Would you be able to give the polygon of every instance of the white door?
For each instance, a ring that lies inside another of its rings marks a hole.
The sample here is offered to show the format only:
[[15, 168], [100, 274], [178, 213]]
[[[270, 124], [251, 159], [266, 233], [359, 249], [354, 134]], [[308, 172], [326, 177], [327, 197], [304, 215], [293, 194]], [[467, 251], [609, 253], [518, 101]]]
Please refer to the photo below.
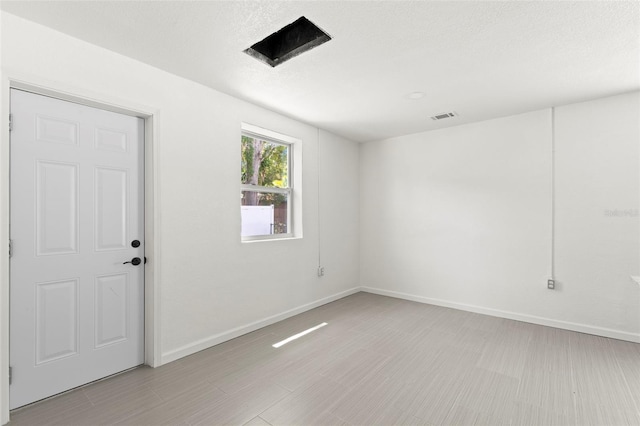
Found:
[[123, 263], [136, 258], [144, 259], [143, 123], [141, 119], [13, 89], [10, 97], [12, 118], [11, 145], [11, 206], [10, 227], [12, 246], [10, 265], [10, 364], [12, 368], [10, 391], [10, 407], [15, 408], [141, 364], [144, 358], [143, 303], [144, 264]]

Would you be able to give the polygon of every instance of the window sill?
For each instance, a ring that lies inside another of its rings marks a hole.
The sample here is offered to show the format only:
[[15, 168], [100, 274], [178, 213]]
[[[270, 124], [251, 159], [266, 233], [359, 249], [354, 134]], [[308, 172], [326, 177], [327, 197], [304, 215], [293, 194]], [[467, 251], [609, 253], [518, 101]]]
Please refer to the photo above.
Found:
[[280, 241], [295, 240], [299, 240], [303, 238], [300, 236], [289, 235], [285, 234], [285, 235], [277, 237], [266, 236], [244, 237], [241, 239], [241, 243], [258, 243], [269, 242]]

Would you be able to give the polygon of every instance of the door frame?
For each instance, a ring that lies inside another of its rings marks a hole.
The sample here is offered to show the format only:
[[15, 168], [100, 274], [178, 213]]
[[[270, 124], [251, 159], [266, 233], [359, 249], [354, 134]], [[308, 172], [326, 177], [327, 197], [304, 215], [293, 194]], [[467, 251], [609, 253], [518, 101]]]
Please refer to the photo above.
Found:
[[18, 89], [55, 98], [126, 115], [138, 117], [144, 119], [144, 185], [145, 255], [150, 261], [145, 265], [144, 292], [144, 364], [153, 367], [161, 366], [160, 323], [160, 262], [158, 261], [160, 253], [160, 225], [158, 172], [159, 158], [158, 145], [159, 109], [139, 104], [133, 100], [117, 98], [113, 96], [58, 82], [49, 81], [30, 75], [22, 75], [14, 73], [4, 73], [1, 90], [0, 117], [0, 303], [0, 425], [9, 421], [9, 387], [10, 297], [9, 250], [8, 243], [10, 235], [10, 139], [8, 120], [10, 109], [10, 89]]

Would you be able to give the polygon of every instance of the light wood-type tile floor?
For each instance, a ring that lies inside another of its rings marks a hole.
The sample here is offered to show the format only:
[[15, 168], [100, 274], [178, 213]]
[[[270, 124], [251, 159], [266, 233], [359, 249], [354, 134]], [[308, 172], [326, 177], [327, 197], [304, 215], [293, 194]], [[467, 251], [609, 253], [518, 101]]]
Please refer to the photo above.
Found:
[[[364, 293], [358, 293], [155, 369], [142, 367], [12, 412], [10, 425], [223, 425], [399, 425], [640, 425], [640, 344], [632, 343]], [[272, 344], [324, 322], [329, 324], [276, 350]]]

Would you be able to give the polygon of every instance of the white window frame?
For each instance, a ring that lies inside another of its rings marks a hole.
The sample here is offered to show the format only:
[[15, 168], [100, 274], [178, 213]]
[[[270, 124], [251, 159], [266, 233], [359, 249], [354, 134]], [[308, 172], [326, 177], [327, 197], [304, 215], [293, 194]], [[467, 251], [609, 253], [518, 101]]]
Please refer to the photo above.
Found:
[[296, 216], [295, 212], [299, 212], [299, 198], [297, 193], [296, 164], [299, 157], [300, 140], [289, 136], [248, 124], [242, 122], [242, 127], [241, 136], [247, 136], [253, 138], [257, 138], [273, 144], [286, 146], [288, 150], [287, 155], [288, 169], [287, 178], [288, 188], [268, 187], [258, 185], [240, 184], [240, 191], [248, 191], [266, 193], [287, 194], [287, 233], [278, 234], [247, 236], [241, 236], [241, 242], [263, 241], [278, 240], [295, 238], [301, 236], [296, 230]]

